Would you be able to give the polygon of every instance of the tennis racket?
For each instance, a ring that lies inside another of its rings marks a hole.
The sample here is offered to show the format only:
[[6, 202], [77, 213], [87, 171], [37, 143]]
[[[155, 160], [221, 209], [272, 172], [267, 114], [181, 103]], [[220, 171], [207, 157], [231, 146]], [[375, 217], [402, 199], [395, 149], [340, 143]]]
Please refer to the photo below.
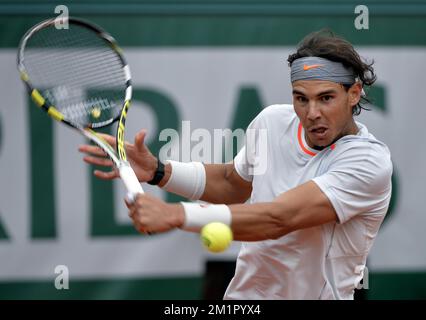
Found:
[[[124, 58], [121, 50], [112, 36], [95, 25], [83, 20], [69, 17], [68, 22], [69, 29], [56, 29], [55, 24], [55, 18], [46, 20], [34, 26], [26, 32], [19, 45], [17, 63], [21, 78], [24, 82], [33, 101], [52, 118], [77, 130], [83, 135], [104, 150], [111, 159], [118, 170], [121, 178], [127, 189], [127, 197], [131, 202], [138, 193], [144, 192], [135, 174], [127, 160], [124, 144], [125, 123], [131, 100], [132, 91], [130, 70]], [[119, 120], [116, 135], [116, 151], [93, 130], [107, 126]]]

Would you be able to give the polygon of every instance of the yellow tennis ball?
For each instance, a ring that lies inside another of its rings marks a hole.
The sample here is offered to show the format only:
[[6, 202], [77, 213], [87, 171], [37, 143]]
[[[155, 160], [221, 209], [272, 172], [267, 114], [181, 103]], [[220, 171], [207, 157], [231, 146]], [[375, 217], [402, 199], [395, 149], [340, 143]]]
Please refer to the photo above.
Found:
[[98, 107], [94, 107], [91, 111], [92, 116], [95, 118], [99, 118], [101, 114], [101, 109]]
[[201, 240], [205, 248], [211, 252], [217, 253], [226, 250], [232, 242], [233, 238], [232, 230], [226, 224], [218, 222], [213, 222], [204, 226], [201, 231]]

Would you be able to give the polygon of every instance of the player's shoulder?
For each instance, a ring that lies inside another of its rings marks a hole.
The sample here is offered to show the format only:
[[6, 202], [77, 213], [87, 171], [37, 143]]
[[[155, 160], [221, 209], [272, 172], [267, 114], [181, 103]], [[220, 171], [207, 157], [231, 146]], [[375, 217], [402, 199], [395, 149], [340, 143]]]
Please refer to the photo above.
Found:
[[358, 122], [357, 124], [359, 131], [357, 135], [350, 135], [343, 137], [336, 142], [335, 147], [335, 156], [342, 156], [346, 158], [351, 158], [355, 161], [363, 160], [364, 161], [372, 161], [382, 166], [390, 169], [392, 168], [391, 155], [389, 148], [385, 143], [376, 138], [373, 134], [369, 132], [366, 126]]
[[348, 135], [341, 138], [338, 142], [342, 145], [348, 148], [365, 148], [386, 153], [390, 153], [388, 148], [386, 144], [375, 137], [368, 129], [365, 125], [359, 122], [356, 122], [359, 130], [356, 135]]

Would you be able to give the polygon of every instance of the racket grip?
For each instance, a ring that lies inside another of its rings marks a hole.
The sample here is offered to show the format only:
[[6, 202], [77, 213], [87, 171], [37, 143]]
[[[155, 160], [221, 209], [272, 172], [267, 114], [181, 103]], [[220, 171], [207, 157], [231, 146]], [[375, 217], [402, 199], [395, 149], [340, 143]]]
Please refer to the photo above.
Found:
[[127, 197], [128, 201], [133, 202], [137, 194], [142, 193], [144, 193], [140, 183], [137, 178], [136, 175], [131, 167], [128, 163], [121, 163], [118, 169], [120, 176], [126, 187], [127, 191]]

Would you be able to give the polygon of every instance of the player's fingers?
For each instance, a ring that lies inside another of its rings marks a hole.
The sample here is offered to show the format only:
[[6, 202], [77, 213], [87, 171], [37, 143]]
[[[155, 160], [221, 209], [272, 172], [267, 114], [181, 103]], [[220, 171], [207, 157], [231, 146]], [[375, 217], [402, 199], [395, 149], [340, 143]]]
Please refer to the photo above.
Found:
[[129, 214], [130, 216], [130, 211], [134, 205], [134, 201], [130, 201], [126, 196], [124, 199], [124, 201], [126, 206], [129, 210]]
[[107, 156], [107, 155], [100, 147], [92, 145], [82, 145], [78, 147], [79, 152], [86, 153], [98, 156]]
[[107, 142], [113, 147], [117, 146], [116, 145], [116, 138], [114, 136], [107, 134], [98, 134], [99, 136]]
[[146, 147], [144, 143], [145, 138], [147, 133], [145, 129], [142, 129], [136, 134], [134, 142], [135, 142], [135, 145], [138, 151], [145, 151]]
[[131, 207], [128, 214], [129, 216], [132, 220], [134, 224], [139, 224], [138, 216], [137, 212], [138, 213], [137, 209], [135, 207]]
[[137, 194], [134, 200], [134, 206], [138, 208], [142, 208], [147, 205], [147, 201], [146, 194]]
[[95, 165], [110, 167], [113, 166], [113, 161], [108, 158], [103, 158], [88, 156], [83, 157], [83, 159], [86, 163], [87, 163]]
[[106, 180], [111, 180], [119, 177], [119, 173], [116, 170], [107, 172], [102, 171], [98, 170], [95, 170], [94, 173], [95, 176], [101, 179]]
[[[128, 216], [133, 220], [134, 214], [134, 210], [132, 209], [133, 208], [128, 206], [129, 210], [128, 212]], [[127, 203], [126, 204], [127, 206]]]

